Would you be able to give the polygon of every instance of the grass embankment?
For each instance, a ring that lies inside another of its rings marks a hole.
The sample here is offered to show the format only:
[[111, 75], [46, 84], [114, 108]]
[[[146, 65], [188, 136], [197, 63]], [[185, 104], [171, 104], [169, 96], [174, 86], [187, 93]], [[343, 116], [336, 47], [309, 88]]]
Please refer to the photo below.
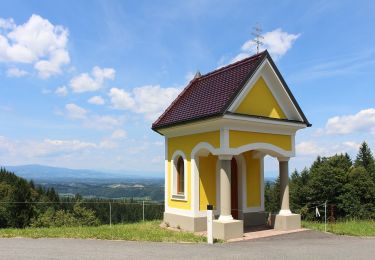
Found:
[[[362, 236], [375, 236], [375, 221], [371, 220], [349, 220], [345, 221], [338, 221], [335, 223], [327, 223], [327, 232], [341, 235]], [[302, 223], [303, 227], [311, 229], [320, 231], [324, 231], [324, 223], [309, 221], [303, 221]]]
[[193, 233], [185, 232], [178, 232], [169, 230], [159, 227], [161, 221], [149, 221], [145, 222], [128, 224], [119, 224], [110, 226], [106, 225], [95, 227], [67, 227], [45, 228], [5, 229], [0, 229], [0, 237], [7, 238], [16, 237], [39, 238], [71, 238], [94, 239], [117, 240], [140, 241], [167, 242], [202, 242], [207, 241], [205, 237], [194, 235]]

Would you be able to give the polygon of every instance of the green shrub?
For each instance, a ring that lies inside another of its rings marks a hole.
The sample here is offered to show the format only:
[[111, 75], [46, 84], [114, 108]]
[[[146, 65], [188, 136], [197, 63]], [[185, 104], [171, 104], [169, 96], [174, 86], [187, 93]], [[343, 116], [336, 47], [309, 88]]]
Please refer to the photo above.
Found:
[[57, 211], [53, 208], [48, 208], [44, 213], [40, 214], [38, 218], [33, 218], [31, 225], [33, 227], [58, 227], [81, 226], [98, 226], [100, 223], [95, 214], [93, 210], [87, 209], [83, 207], [78, 203], [73, 206], [73, 211], [65, 210], [57, 210]]

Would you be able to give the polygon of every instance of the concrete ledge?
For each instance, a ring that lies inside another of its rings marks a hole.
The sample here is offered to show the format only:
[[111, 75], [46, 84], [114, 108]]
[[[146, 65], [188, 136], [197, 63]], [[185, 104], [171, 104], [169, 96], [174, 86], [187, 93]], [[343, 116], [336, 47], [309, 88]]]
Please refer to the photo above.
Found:
[[299, 229], [301, 228], [301, 216], [298, 214], [281, 215], [277, 214], [279, 215], [272, 215], [271, 224], [275, 230], [279, 230], [283, 231]]
[[243, 236], [243, 221], [241, 220], [236, 220], [224, 221], [214, 220], [213, 223], [213, 237], [217, 239], [227, 240], [237, 238], [242, 238]]
[[169, 213], [164, 212], [164, 222], [168, 224], [171, 227], [175, 228], [179, 228], [183, 230], [194, 232], [206, 231], [207, 229], [207, 218], [205, 217], [191, 217], [185, 216]]
[[266, 225], [268, 216], [269, 214], [265, 212], [250, 212], [246, 213], [243, 213], [242, 217], [244, 222], [244, 226], [248, 227], [251, 226], [257, 226]]

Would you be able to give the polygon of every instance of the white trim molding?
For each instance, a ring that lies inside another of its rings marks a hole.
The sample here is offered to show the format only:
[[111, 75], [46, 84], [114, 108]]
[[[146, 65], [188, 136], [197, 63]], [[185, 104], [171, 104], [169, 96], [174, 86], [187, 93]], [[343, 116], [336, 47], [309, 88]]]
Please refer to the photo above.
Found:
[[197, 217], [202, 216], [206, 216], [206, 212], [200, 212], [199, 208], [200, 204], [200, 193], [199, 188], [200, 186], [199, 181], [200, 183], [199, 170], [199, 156], [208, 156], [211, 152], [211, 154], [215, 154], [217, 149], [215, 149], [212, 145], [207, 142], [200, 142], [192, 149], [191, 156], [191, 170], [192, 186], [191, 193], [192, 191], [191, 197], [192, 199], [191, 204], [192, 202], [192, 207], [193, 215]]
[[[189, 191], [187, 191], [187, 178], [188, 174], [187, 167], [187, 159], [185, 154], [180, 150], [176, 150], [173, 154], [171, 160], [171, 187], [170, 185], [171, 193], [171, 198], [172, 200], [176, 200], [187, 201], [187, 195]], [[178, 194], [177, 191], [177, 162], [176, 158], [180, 158], [178, 157], [182, 157], [184, 164], [184, 193], [182, 194]]]
[[164, 197], [165, 211], [169, 210], [168, 209], [168, 196], [170, 189], [170, 187], [168, 185], [168, 139], [169, 138], [165, 137], [165, 172], [164, 177], [165, 175], [164, 190]]
[[244, 116], [237, 114], [226, 114], [221, 117], [209, 119], [203, 121], [199, 121], [188, 124], [174, 126], [164, 129], [159, 130], [161, 134], [170, 138], [175, 137], [210, 132], [221, 131], [225, 133], [225, 129], [255, 132], [282, 134], [293, 134], [298, 130], [308, 127], [302, 122], [298, 123], [298, 122], [282, 120], [262, 118]]
[[267, 143], [250, 143], [252, 144], [247, 144], [239, 147], [237, 148], [230, 148], [227, 152], [229, 153], [227, 154], [232, 154], [236, 155], [252, 150], [261, 151], [261, 152], [269, 155], [275, 157], [292, 157], [296, 154], [295, 153], [293, 148], [292, 151], [288, 151], [274, 145]]

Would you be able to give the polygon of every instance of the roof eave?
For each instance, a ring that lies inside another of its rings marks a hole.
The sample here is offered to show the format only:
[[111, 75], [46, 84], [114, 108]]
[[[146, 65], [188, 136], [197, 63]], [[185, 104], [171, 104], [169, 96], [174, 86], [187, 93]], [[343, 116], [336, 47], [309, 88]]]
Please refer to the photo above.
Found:
[[288, 85], [281, 74], [267, 50], [266, 55], [266, 57], [270, 63], [272, 67], [276, 73], [292, 101], [296, 108], [298, 112], [301, 116], [303, 120], [307, 127], [311, 127], [312, 125], [308, 120], [297, 101], [291, 91]]
[[161, 130], [177, 126], [186, 125], [188, 124], [206, 120], [209, 119], [218, 118], [216, 117], [221, 117], [222, 115], [221, 113], [218, 113], [214, 114], [191, 119], [172, 123], [159, 126], [152, 126], [152, 130], [160, 134], [160, 135], [164, 135], [158, 130]]

